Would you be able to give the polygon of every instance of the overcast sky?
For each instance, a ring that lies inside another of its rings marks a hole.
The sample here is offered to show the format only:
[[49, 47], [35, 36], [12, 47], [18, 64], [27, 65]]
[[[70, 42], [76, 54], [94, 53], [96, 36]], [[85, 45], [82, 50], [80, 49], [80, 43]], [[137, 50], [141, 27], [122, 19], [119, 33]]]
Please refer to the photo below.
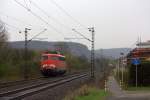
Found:
[[[25, 27], [31, 28], [33, 30], [29, 32], [29, 38], [30, 38], [41, 31], [43, 31], [45, 27], [49, 30], [40, 35], [39, 38], [48, 38], [44, 41], [69, 41], [64, 39], [64, 37], [81, 37], [71, 30], [73, 28], [90, 38], [91, 38], [91, 33], [81, 25], [82, 24], [87, 27], [95, 27], [96, 49], [103, 48], [110, 48], [131, 47], [137, 40], [138, 36], [141, 36], [142, 41], [150, 40], [150, 0], [53, 0], [74, 18], [69, 17], [52, 2], [52, 0], [16, 0], [29, 8], [36, 14], [45, 21], [49, 24], [46, 24], [33, 15], [28, 11], [15, 2], [15, 0], [0, 0], [0, 19], [5, 22], [9, 33], [9, 41], [14, 41], [23, 40], [24, 38], [23, 32]], [[72, 41], [77, 42], [85, 44], [90, 48], [90, 43], [85, 40], [69, 40]], [[39, 7], [45, 11], [47, 15], [46, 15], [34, 6], [34, 2]], [[73, 20], [76, 19], [80, 24]], [[22, 34], [19, 34], [19, 31], [22, 31]]]

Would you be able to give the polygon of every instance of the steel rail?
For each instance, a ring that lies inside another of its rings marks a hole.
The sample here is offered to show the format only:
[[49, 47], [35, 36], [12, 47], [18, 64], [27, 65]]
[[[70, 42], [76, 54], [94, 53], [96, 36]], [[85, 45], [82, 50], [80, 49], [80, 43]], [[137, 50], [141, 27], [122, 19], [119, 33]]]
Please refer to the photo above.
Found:
[[89, 76], [89, 73], [86, 73], [82, 74], [76, 74], [60, 79], [48, 82], [43, 83], [36, 85], [34, 85], [18, 89], [2, 93], [0, 93], [0, 99], [9, 100], [14, 100], [23, 98], [37, 93], [41, 91], [43, 91], [47, 89], [51, 89], [50, 88], [58, 86], [66, 83], [80, 78], [84, 78]]
[[[2, 88], [8, 88], [8, 87], [17, 86], [17, 85], [23, 85], [23, 84], [31, 83], [35, 81], [38, 81], [38, 80], [47, 80], [47, 79], [55, 78], [55, 77], [45, 77], [45, 76], [41, 76], [36, 78], [31, 78], [26, 80], [25, 79], [22, 79], [23, 80], [9, 81], [9, 82], [0, 82], [0, 89], [2, 89]], [[80, 72], [73, 72], [73, 73], [68, 73], [60, 76], [58, 76], [58, 78], [65, 77], [66, 75], [73, 75], [74, 74], [84, 73], [89, 71], [80, 71]], [[57, 77], [56, 77], [57, 78]], [[49, 81], [50, 81], [50, 80]]]
[[37, 80], [44, 79], [46, 78], [42, 76], [40, 77], [34, 78], [26, 80], [22, 79], [23, 80], [12, 81], [0, 83], [0, 88], [3, 88], [16, 85], [23, 84]]

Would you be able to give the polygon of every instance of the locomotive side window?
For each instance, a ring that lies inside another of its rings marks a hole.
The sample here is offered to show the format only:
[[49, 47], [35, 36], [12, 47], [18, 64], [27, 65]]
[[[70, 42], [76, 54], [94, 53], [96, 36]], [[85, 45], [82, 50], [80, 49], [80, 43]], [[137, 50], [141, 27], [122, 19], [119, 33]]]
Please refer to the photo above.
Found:
[[42, 56], [41, 60], [48, 60], [48, 56]]
[[65, 57], [59, 57], [60, 62], [61, 61], [65, 61]]

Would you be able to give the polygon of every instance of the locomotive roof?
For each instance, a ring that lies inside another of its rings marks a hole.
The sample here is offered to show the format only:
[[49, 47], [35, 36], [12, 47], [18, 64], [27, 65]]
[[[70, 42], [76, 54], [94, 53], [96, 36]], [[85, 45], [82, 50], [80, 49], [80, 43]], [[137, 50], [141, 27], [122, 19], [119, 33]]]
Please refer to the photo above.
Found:
[[48, 53], [44, 53], [41, 55], [53, 56], [66, 57], [64, 55], [58, 54], [52, 54]]

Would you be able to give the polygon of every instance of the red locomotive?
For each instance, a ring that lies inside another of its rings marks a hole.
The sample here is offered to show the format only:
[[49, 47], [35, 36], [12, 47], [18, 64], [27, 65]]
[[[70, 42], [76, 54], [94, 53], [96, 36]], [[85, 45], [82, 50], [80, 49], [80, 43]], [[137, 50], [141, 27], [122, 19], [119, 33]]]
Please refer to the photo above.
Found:
[[55, 52], [46, 52], [42, 54], [41, 57], [41, 71], [44, 76], [54, 75], [63, 74], [65, 73], [67, 69], [67, 65], [65, 60], [65, 56], [64, 56], [57, 52], [53, 53]]

